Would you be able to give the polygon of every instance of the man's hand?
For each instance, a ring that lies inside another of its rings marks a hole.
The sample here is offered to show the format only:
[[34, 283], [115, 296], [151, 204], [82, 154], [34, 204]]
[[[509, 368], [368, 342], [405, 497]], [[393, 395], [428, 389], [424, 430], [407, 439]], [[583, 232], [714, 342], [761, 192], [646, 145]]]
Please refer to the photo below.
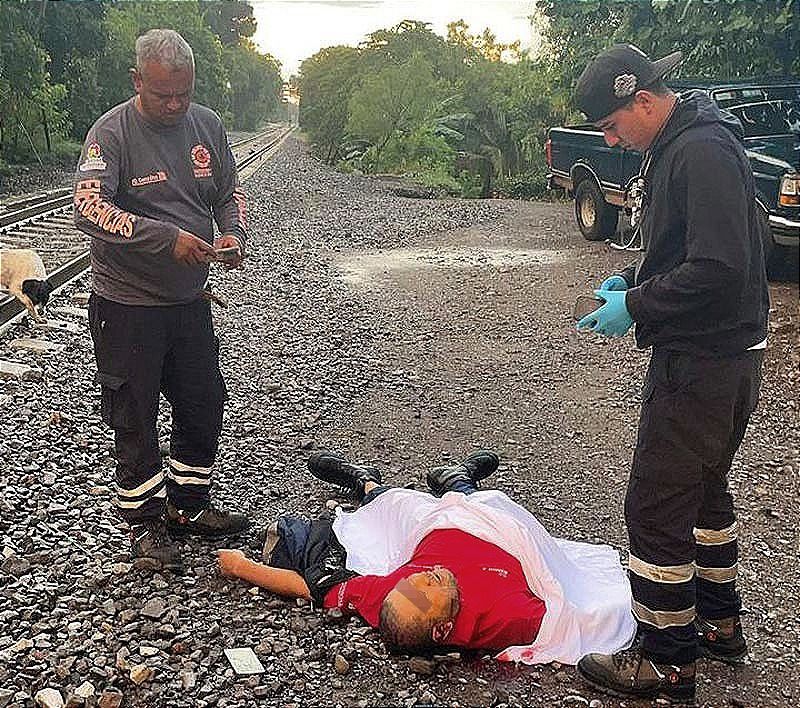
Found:
[[219, 249], [233, 247], [239, 247], [239, 255], [234, 259], [225, 262], [225, 269], [228, 270], [240, 267], [243, 260], [243, 250], [240, 241], [235, 236], [229, 235], [224, 235], [214, 241], [214, 249]]
[[214, 249], [210, 244], [205, 241], [180, 228], [173, 250], [173, 256], [177, 261], [190, 266], [210, 263], [216, 259]]
[[625, 335], [632, 325], [633, 321], [628, 311], [625, 301], [626, 291], [602, 290], [594, 290], [595, 295], [603, 299], [605, 303], [600, 307], [580, 320], [577, 324], [578, 330], [585, 329], [610, 337], [620, 337]]
[[239, 577], [239, 571], [244, 564], [246, 558], [243, 552], [237, 549], [219, 549], [217, 552], [218, 564], [220, 573], [226, 577]]
[[621, 291], [627, 290], [629, 286], [625, 278], [621, 275], [615, 274], [605, 279], [599, 287], [600, 290]]

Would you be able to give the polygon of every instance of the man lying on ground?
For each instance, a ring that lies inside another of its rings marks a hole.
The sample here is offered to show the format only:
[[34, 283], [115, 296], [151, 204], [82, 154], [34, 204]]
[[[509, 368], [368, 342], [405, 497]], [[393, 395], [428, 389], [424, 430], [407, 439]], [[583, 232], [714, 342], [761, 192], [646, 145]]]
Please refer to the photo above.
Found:
[[240, 551], [220, 550], [219, 561], [222, 574], [244, 579], [280, 594], [311, 599], [319, 606], [357, 613], [380, 632], [391, 648], [417, 650], [445, 646], [499, 651], [498, 659], [538, 664], [554, 660], [573, 664], [587, 651], [598, 651], [597, 647], [626, 647], [636, 631], [630, 610], [630, 593], [618, 555], [613, 548], [553, 539], [531, 514], [498, 491], [478, 491], [476, 484], [496, 470], [500, 460], [492, 452], [478, 451], [456, 466], [434, 468], [427, 477], [433, 495], [383, 486], [377, 469], [349, 464], [344, 458], [325, 452], [314, 455], [307, 464], [314, 477], [351, 489], [362, 504], [355, 512], [326, 515], [312, 522], [297, 516], [283, 516], [271, 530], [264, 548], [268, 566], [248, 561]]

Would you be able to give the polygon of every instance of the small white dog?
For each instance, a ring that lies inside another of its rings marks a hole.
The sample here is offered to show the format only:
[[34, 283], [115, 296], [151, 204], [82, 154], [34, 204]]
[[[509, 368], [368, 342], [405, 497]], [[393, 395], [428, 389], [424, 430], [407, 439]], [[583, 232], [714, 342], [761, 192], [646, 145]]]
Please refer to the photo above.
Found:
[[44, 307], [53, 288], [47, 277], [44, 265], [40, 257], [36, 251], [28, 249], [9, 249], [0, 251], [0, 287], [16, 297], [27, 309], [33, 319], [40, 323], [45, 321], [37, 311], [36, 306]]

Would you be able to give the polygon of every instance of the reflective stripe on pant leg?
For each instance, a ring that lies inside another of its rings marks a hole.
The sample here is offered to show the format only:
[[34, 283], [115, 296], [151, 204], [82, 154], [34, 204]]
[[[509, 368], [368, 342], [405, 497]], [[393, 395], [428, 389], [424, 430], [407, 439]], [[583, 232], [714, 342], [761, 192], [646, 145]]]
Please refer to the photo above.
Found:
[[636, 448], [625, 503], [625, 517], [629, 533], [631, 558], [629, 568], [629, 576], [633, 598], [632, 609], [639, 625], [643, 651], [647, 657], [660, 663], [685, 664], [697, 658], [697, 640], [693, 625], [695, 606], [694, 539], [692, 533], [700, 503], [702, 463], [693, 440], [697, 433], [694, 427], [697, 416], [688, 416], [679, 378], [686, 365], [671, 353], [654, 352], [645, 382]]
[[159, 454], [154, 420], [152, 429], [145, 430], [141, 427], [117, 427], [114, 431], [115, 451], [117, 460], [116, 471], [117, 497], [116, 504], [118, 512], [128, 524], [161, 517], [164, 509], [165, 484], [161, 458]]
[[160, 517], [163, 513], [165, 491], [156, 427], [162, 362], [165, 349], [165, 313], [163, 309], [122, 305], [92, 294], [90, 301], [90, 327], [98, 369], [97, 378], [101, 386], [101, 413], [104, 421], [113, 428], [116, 458], [117, 505], [120, 516], [130, 523]]
[[207, 301], [199, 301], [181, 307], [177, 312], [178, 323], [165, 364], [162, 389], [172, 406], [172, 427], [170, 443], [171, 460], [167, 490], [170, 501], [180, 509], [193, 510], [206, 506], [210, 501], [211, 469], [215, 459], [222, 423], [223, 408], [226, 394], [218, 363], [218, 346], [214, 333]]
[[130, 511], [137, 510], [141, 511], [153, 500], [161, 500], [156, 504], [160, 509], [163, 505], [163, 501], [166, 497], [166, 483], [164, 474], [160, 470], [141, 484], [134, 488], [126, 488], [120, 484], [117, 485], [117, 506], [121, 509]]
[[695, 528], [694, 533], [697, 546], [697, 556], [696, 571], [698, 578], [711, 582], [721, 584], [735, 581], [738, 573], [737, 550], [737, 540], [738, 524], [735, 522], [729, 526], [721, 530]]
[[733, 415], [726, 442], [715, 460], [704, 469], [704, 497], [694, 533], [696, 544], [697, 574], [697, 613], [706, 619], [720, 619], [738, 615], [741, 609], [741, 600], [736, 587], [738, 571], [738, 525], [735, 515], [733, 499], [728, 487], [728, 475], [732, 462], [746, 431], [750, 416], [757, 402], [760, 384], [761, 354], [733, 358], [725, 364], [735, 396], [731, 406]]
[[167, 479], [167, 490], [170, 501], [178, 508], [182, 510], [194, 510], [204, 507], [208, 504], [211, 484], [211, 467], [193, 466], [171, 458], [169, 462], [169, 467]]

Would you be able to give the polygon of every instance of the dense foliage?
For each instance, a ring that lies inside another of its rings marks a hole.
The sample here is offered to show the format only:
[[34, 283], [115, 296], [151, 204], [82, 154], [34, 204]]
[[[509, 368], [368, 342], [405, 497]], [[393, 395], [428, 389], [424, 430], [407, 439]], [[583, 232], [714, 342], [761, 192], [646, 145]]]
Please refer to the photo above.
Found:
[[193, 48], [196, 65], [195, 100], [217, 110], [232, 129], [253, 130], [278, 112], [281, 83], [279, 63], [272, 57], [258, 52], [251, 39], [256, 27], [251, 5], [238, 1], [132, 2], [64, 2], [3, 0], [0, 4], [0, 161], [26, 161], [49, 150], [57, 153], [68, 140], [81, 141], [89, 127], [102, 113], [133, 94], [129, 70], [134, 65], [134, 40], [146, 30], [156, 27], [173, 28], [180, 32]]
[[518, 45], [499, 44], [489, 30], [475, 36], [462, 21], [451, 23], [446, 39], [433, 33], [425, 23], [409, 21], [371, 33], [358, 48], [338, 47], [324, 49], [302, 63], [297, 81], [301, 93], [300, 120], [320, 156], [333, 165], [368, 172], [401, 172], [414, 175], [418, 180], [466, 194], [506, 193], [517, 196], [537, 196], [544, 192], [543, 150], [547, 127], [578, 118], [571, 104], [572, 89], [580, 71], [598, 51], [616, 42], [633, 42], [655, 57], [681, 48], [686, 56], [677, 75], [716, 78], [783, 76], [800, 74], [800, 46], [798, 42], [798, 0], [538, 0], [531, 22], [543, 40], [536, 55], [521, 52]]

